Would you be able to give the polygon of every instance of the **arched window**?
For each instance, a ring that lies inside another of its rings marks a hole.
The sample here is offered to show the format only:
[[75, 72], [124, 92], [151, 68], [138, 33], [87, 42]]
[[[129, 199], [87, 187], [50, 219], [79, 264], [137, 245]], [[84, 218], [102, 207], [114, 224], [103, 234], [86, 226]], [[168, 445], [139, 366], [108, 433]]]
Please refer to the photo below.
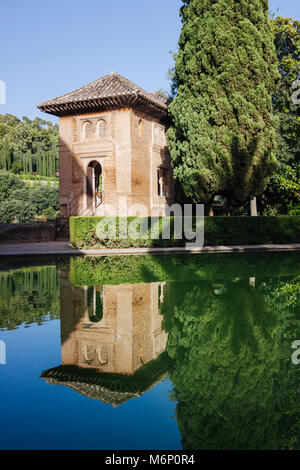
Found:
[[160, 143], [164, 145], [165, 143], [165, 132], [163, 127], [160, 127]]
[[154, 125], [154, 134], [153, 139], [154, 137], [154, 143], [161, 145], [165, 145], [166, 141], [165, 140], [165, 129], [163, 126], [159, 125]]
[[94, 136], [94, 132], [92, 123], [89, 121], [85, 121], [83, 125], [83, 139], [86, 140], [92, 139]]
[[159, 139], [159, 131], [158, 126], [154, 126], [154, 142], [157, 143], [158, 143]]
[[158, 167], [157, 172], [157, 178], [158, 196], [162, 196], [169, 197], [170, 195], [170, 184], [169, 173], [168, 169], [160, 167]]
[[107, 136], [107, 125], [105, 121], [105, 120], [102, 119], [97, 122], [97, 137], [100, 139], [105, 139]]
[[138, 133], [139, 137], [142, 137], [143, 135], [143, 121], [141, 118], [138, 123]]

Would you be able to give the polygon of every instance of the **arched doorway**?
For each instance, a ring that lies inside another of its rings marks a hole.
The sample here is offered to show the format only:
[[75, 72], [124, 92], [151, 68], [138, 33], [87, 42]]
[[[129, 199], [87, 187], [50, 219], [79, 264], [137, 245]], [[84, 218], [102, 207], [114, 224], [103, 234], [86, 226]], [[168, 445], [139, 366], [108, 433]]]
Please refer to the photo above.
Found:
[[91, 161], [88, 166], [87, 171], [86, 193], [87, 195], [87, 208], [95, 208], [95, 209], [101, 205], [103, 200], [102, 174], [102, 168], [99, 162], [95, 161]]

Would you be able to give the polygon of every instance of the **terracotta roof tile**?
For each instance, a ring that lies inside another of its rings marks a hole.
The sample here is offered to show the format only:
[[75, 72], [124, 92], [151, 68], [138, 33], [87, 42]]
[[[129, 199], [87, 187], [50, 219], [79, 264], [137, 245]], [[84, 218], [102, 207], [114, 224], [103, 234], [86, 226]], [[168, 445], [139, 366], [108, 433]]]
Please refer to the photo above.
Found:
[[139, 108], [143, 111], [147, 111], [152, 114], [167, 115], [168, 98], [158, 92], [150, 93], [147, 92], [126, 78], [121, 76], [115, 72], [111, 73], [67, 94], [47, 101], [40, 104], [38, 108], [42, 111], [59, 116], [71, 114], [78, 114], [85, 112], [124, 107], [127, 106]]

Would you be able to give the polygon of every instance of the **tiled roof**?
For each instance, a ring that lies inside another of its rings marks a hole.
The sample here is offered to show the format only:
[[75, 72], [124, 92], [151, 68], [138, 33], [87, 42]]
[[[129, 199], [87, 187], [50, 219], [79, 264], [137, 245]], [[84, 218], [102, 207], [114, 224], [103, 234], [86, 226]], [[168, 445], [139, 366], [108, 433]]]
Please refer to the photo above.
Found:
[[132, 107], [160, 118], [167, 114], [168, 98], [158, 92], [149, 93], [127, 79], [121, 76], [115, 72], [111, 72], [110, 74], [100, 78], [78, 89], [59, 97], [47, 101], [42, 103], [38, 106], [40, 110], [57, 116], [61, 116], [91, 112], [109, 109], [114, 109], [128, 107]]
[[119, 406], [129, 400], [140, 396], [140, 394], [135, 394], [127, 392], [123, 392], [113, 391], [100, 385], [96, 384], [88, 384], [80, 382], [81, 381], [71, 380], [65, 381], [59, 377], [60, 378], [45, 377], [46, 382], [52, 385], [61, 385], [66, 386], [74, 390], [74, 391], [90, 398], [102, 401], [104, 403], [109, 404], [115, 407]]
[[155, 359], [145, 364], [132, 375], [125, 375], [116, 373], [104, 372], [100, 372], [96, 369], [92, 368], [84, 368], [74, 365], [63, 365], [43, 371], [41, 375], [49, 384], [62, 385], [69, 386], [77, 392], [95, 399], [117, 406], [132, 398], [139, 396], [150, 389], [157, 383], [165, 377], [170, 366], [171, 361], [167, 353], [163, 352]]

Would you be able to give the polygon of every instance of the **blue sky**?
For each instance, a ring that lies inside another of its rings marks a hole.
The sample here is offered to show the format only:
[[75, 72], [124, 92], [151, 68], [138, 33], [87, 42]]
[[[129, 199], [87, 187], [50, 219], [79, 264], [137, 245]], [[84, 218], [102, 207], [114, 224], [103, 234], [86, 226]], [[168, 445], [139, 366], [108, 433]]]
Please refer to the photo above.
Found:
[[[64, 94], [114, 70], [130, 79], [148, 91], [159, 89], [169, 90], [167, 75], [168, 68], [172, 65], [172, 58], [169, 51], [176, 49], [181, 27], [179, 16], [180, 0], [53, 0], [49, 1], [33, 0], [0, 0], [0, 79], [6, 83], [6, 105], [0, 104], [0, 113], [10, 113], [21, 117], [25, 115], [31, 118], [38, 116], [57, 122], [56, 118], [37, 111], [36, 105], [45, 100]], [[300, 19], [300, 0], [270, 0], [270, 11], [276, 11], [279, 7], [279, 14]]]

